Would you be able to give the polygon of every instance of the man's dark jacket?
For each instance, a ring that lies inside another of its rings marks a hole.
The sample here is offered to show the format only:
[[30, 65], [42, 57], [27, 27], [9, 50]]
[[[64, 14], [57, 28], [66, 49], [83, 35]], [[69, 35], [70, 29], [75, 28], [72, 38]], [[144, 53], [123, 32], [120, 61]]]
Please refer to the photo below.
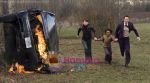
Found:
[[[115, 37], [121, 39], [119, 38], [123, 38], [124, 28], [124, 22], [121, 22], [117, 27], [115, 34]], [[139, 35], [133, 24], [134, 23], [129, 22], [128, 23], [127, 27], [129, 28], [129, 33], [132, 31], [134, 31], [137, 37], [139, 37]]]

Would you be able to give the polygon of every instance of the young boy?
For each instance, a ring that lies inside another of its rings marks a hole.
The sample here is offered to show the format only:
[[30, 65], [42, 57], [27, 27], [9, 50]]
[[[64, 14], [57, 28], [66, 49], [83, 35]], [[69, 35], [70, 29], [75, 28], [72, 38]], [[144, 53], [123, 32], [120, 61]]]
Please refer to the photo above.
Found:
[[111, 42], [113, 41], [117, 41], [117, 39], [115, 39], [115, 38], [112, 34], [112, 30], [111, 29], [107, 29], [106, 28], [105, 33], [101, 38], [97, 39], [98, 40], [103, 41], [104, 45], [105, 57], [105, 62], [111, 64], [112, 58], [112, 53]]

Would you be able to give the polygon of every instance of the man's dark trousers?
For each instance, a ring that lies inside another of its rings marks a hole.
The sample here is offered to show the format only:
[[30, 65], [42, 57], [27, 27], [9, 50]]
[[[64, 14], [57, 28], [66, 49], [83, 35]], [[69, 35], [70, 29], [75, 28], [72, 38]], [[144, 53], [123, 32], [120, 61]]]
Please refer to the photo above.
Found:
[[82, 43], [84, 47], [85, 54], [85, 58], [92, 59], [91, 44], [92, 40], [90, 39], [85, 39], [87, 40], [82, 40]]
[[125, 53], [125, 65], [127, 66], [130, 62], [131, 58], [130, 53], [130, 46], [129, 37], [122, 37], [124, 38], [119, 38], [119, 44], [122, 56], [124, 56]]

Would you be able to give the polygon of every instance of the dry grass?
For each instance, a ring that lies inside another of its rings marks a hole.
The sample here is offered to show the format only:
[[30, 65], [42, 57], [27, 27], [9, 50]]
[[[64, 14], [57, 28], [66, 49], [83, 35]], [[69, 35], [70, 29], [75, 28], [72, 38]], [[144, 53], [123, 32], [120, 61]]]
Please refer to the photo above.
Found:
[[[150, 79], [150, 63], [149, 65], [150, 58], [149, 54], [150, 54], [149, 48], [150, 42], [149, 43], [150, 38], [149, 35], [150, 27], [149, 29], [150, 24], [140, 24], [136, 25], [139, 32], [140, 32], [142, 39], [142, 41], [137, 41], [135, 35], [133, 34], [131, 34], [131, 41], [132, 45], [131, 46], [132, 56], [132, 60], [129, 66], [129, 68], [125, 68], [123, 65], [124, 63], [124, 59], [125, 58], [121, 57], [118, 47], [118, 44], [116, 43], [113, 44], [113, 61], [112, 65], [103, 64], [103, 63], [100, 64], [92, 66], [88, 69], [84, 71], [76, 72], [69, 72], [58, 74], [36, 74], [38, 73], [32, 74], [10, 74], [2, 72], [0, 74], [0, 83], [149, 83]], [[81, 43], [80, 39], [61, 39], [60, 42], [60, 47], [61, 55], [58, 56], [62, 57], [66, 56], [73, 57], [84, 57], [82, 44]], [[102, 43], [93, 41], [93, 57], [98, 57], [103, 62], [104, 56], [103, 50]]]

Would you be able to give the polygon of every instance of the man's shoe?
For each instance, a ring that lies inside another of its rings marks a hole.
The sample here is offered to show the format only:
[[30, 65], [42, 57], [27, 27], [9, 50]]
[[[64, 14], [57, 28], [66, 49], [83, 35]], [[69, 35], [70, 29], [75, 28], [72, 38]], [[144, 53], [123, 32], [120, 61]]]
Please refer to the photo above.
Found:
[[111, 61], [110, 61], [107, 63], [111, 65]]
[[103, 62], [106, 64], [108, 64], [108, 61]]
[[125, 65], [126, 69], [128, 66], [126, 63]]

